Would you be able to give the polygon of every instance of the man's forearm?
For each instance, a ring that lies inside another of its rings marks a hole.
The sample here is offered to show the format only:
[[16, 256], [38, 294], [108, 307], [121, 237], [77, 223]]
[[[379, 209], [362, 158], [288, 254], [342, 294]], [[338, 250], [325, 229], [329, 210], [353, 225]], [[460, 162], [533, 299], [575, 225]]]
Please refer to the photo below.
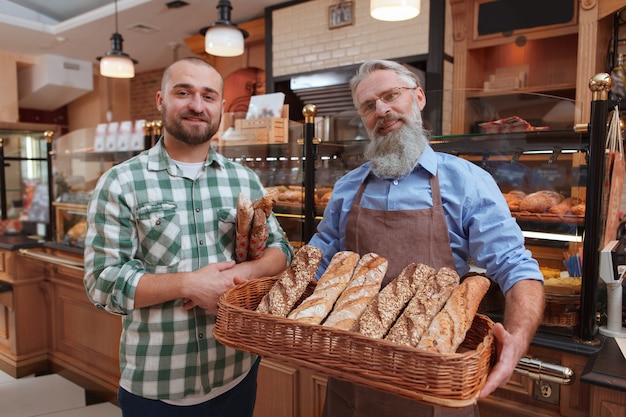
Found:
[[542, 282], [534, 280], [523, 280], [515, 284], [507, 293], [505, 297], [505, 309], [503, 323], [504, 327], [508, 332], [521, 338], [529, 345], [541, 321], [544, 310], [544, 291]]

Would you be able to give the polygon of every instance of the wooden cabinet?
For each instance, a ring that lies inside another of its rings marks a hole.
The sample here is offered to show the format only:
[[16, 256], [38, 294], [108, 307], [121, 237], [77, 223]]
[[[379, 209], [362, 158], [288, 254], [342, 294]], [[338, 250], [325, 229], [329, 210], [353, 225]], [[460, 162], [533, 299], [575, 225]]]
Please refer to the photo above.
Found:
[[327, 377], [304, 368], [299, 368], [283, 364], [275, 360], [263, 358], [259, 370], [257, 396], [254, 417], [317, 417], [321, 416], [325, 399]]
[[67, 252], [60, 255], [52, 251], [51, 255], [69, 259], [70, 263], [66, 266], [53, 263], [46, 263], [47, 278], [49, 285], [49, 334], [50, 339], [48, 353], [51, 369], [82, 386], [88, 391], [104, 399], [110, 400], [116, 397], [120, 374], [119, 365], [119, 342], [121, 331], [121, 318], [94, 307], [85, 294], [82, 266], [71, 267], [71, 259], [82, 263], [82, 254], [70, 258]]
[[47, 340], [46, 323], [47, 311], [43, 267], [34, 263], [23, 262], [16, 251], [0, 249], [0, 279], [3, 285], [3, 290], [0, 294], [0, 369], [14, 377], [20, 377], [47, 370]]
[[589, 415], [596, 417], [621, 417], [626, 416], [626, 392], [612, 390], [596, 386], [591, 386], [591, 412]]
[[[608, 19], [601, 19], [607, 7], [617, 7], [606, 1], [574, 2], [574, 13], [572, 19], [562, 24], [536, 27], [493, 33], [487, 36], [478, 36], [475, 15], [485, 0], [450, 0], [454, 29], [454, 59], [453, 102], [455, 106], [452, 118], [452, 134], [471, 132], [477, 122], [484, 121], [485, 115], [476, 110], [488, 108], [495, 119], [516, 115], [530, 121], [539, 114], [546, 115], [546, 106], [555, 104], [551, 97], [560, 97], [569, 102], [567, 118], [569, 124], [589, 122], [591, 94], [588, 89], [589, 78], [603, 70], [604, 59], [598, 51], [606, 49]], [[527, 73], [526, 83], [518, 87], [485, 89], [484, 82], [499, 69], [525, 66]]]

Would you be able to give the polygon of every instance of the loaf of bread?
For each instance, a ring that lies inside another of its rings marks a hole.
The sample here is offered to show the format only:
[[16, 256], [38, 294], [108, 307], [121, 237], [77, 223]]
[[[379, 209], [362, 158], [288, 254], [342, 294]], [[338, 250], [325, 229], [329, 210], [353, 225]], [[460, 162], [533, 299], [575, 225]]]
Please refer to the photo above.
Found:
[[506, 194], [516, 197], [521, 200], [522, 199], [527, 195], [526, 192], [519, 190], [511, 190]]
[[570, 210], [573, 215], [578, 216], [585, 216], [586, 205], [583, 201], [583, 203], [571, 206]]
[[267, 241], [269, 236], [269, 232], [267, 224], [267, 216], [264, 208], [259, 207], [259, 208], [254, 209], [254, 213], [252, 227], [249, 236], [250, 236], [247, 260], [254, 260], [258, 259], [263, 255]]
[[563, 196], [556, 192], [548, 190], [542, 190], [527, 195], [527, 196], [520, 200], [519, 206], [519, 210], [534, 213], [545, 213], [553, 206], [559, 204], [563, 200]]
[[250, 235], [254, 214], [254, 210], [250, 198], [246, 195], [242, 193], [239, 193], [237, 201], [236, 229], [235, 250], [235, 259], [237, 263], [243, 262], [247, 260], [249, 247]]
[[381, 338], [385, 336], [390, 328], [417, 290], [417, 285], [423, 285], [423, 275], [430, 276], [434, 272], [433, 268], [422, 264], [412, 263], [403, 269], [401, 273], [381, 290], [367, 307], [359, 319], [358, 324], [357, 331], [362, 334], [374, 338]]
[[438, 313], [459, 283], [459, 277], [455, 270], [444, 267], [437, 271], [433, 268], [424, 266], [416, 284], [417, 290], [385, 338], [390, 341], [415, 348], [435, 316]]
[[380, 290], [388, 265], [388, 261], [384, 258], [374, 253], [367, 253], [359, 260], [352, 278], [345, 289], [339, 297], [328, 318], [324, 321], [323, 325], [344, 330], [353, 330], [366, 307], [372, 300]]
[[315, 279], [315, 274], [320, 263], [322, 255], [321, 250], [315, 247], [308, 245], [304, 245], [296, 254], [289, 267], [282, 272], [267, 294], [263, 297], [256, 310], [257, 312], [270, 314], [282, 317], [286, 317], [296, 303], [302, 296], [306, 290], [309, 283]]
[[251, 204], [254, 210], [258, 209], [262, 209], [264, 213], [266, 218], [269, 218], [273, 209], [277, 202], [279, 193], [277, 189], [269, 189], [265, 195]]
[[520, 198], [516, 195], [507, 193], [503, 195], [511, 212], [516, 212], [520, 210]]
[[480, 275], [475, 275], [466, 278], [453, 292], [442, 309], [435, 317], [419, 342], [417, 348], [439, 353], [454, 353], [464, 340], [467, 332], [470, 328], [481, 301], [490, 287], [490, 279]]
[[356, 266], [360, 258], [358, 254], [350, 251], [343, 251], [335, 254], [331, 260], [328, 267], [318, 282], [313, 293], [307, 298], [296, 308], [289, 313], [288, 318], [301, 322], [309, 324], [320, 324], [330, 312], [334, 304], [337, 299], [347, 286], [353, 275]]

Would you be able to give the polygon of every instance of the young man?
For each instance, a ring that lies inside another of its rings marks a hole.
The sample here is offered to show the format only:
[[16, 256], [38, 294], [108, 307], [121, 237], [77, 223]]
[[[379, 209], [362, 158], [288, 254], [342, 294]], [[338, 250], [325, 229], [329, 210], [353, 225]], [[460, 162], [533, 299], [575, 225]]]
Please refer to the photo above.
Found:
[[[468, 161], [446, 154], [434, 152], [428, 142], [428, 135], [422, 127], [421, 110], [425, 107], [426, 99], [417, 76], [398, 63], [379, 60], [364, 63], [350, 82], [354, 102], [371, 139], [364, 152], [368, 162], [338, 180], [317, 231], [308, 244], [321, 248], [324, 255], [319, 274], [327, 267], [332, 256], [338, 251], [349, 250], [359, 253], [375, 252], [388, 259], [389, 265], [383, 286], [399, 274], [402, 269], [411, 262], [419, 262], [438, 268], [445, 266], [453, 268], [462, 276], [468, 272], [470, 259], [498, 284], [505, 295], [506, 303], [503, 323], [497, 323], [493, 328], [498, 352], [498, 361], [492, 370], [480, 395], [482, 399], [510, 378], [519, 360], [525, 353], [540, 322], [543, 311], [543, 279], [536, 262], [524, 246], [524, 238], [497, 185], [488, 173]], [[324, 416], [478, 416], [477, 406], [459, 410], [431, 407], [360, 386], [329, 378]]]
[[120, 350], [121, 379], [118, 398], [124, 417], [194, 416], [252, 416], [255, 401], [258, 360], [255, 356], [223, 346], [212, 337], [218, 299], [230, 287], [245, 280], [274, 275], [284, 269], [292, 259], [293, 251], [273, 214], [268, 220], [269, 238], [263, 256], [258, 260], [234, 264], [236, 200], [241, 191], [252, 200], [260, 198], [264, 192], [262, 184], [253, 172], [224, 158], [211, 147], [210, 140], [218, 129], [224, 106], [222, 77], [211, 65], [198, 58], [186, 58], [172, 64], [165, 70], [156, 101], [163, 123], [163, 136], [154, 147], [106, 172], [99, 180], [88, 208], [88, 226], [85, 249], [85, 286], [89, 297], [95, 305], [112, 313], [122, 315], [123, 327]]

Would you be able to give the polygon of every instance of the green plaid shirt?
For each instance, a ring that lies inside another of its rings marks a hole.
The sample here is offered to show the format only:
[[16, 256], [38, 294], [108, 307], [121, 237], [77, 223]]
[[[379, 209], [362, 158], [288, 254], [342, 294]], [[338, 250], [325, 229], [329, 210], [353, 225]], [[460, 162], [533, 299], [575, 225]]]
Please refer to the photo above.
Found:
[[[236, 201], [240, 191], [246, 194], [253, 200], [260, 198], [264, 191], [256, 173], [230, 161], [212, 149], [197, 180], [186, 179], [177, 165], [170, 159], [159, 141], [154, 147], [110, 169], [99, 180], [88, 207], [84, 283], [89, 298], [96, 306], [109, 312], [122, 315], [123, 328], [120, 346], [121, 387], [137, 395], [155, 399], [178, 399], [190, 394], [206, 394], [213, 388], [227, 383], [249, 370], [256, 356], [224, 346], [212, 338], [215, 316], [200, 307], [185, 311], [181, 299], [148, 308], [134, 309], [134, 295], [140, 277], [145, 273], [165, 273], [193, 271], [207, 264], [234, 259]], [[269, 236], [267, 247], [282, 249], [290, 263], [293, 251], [274, 215], [268, 220]]]

